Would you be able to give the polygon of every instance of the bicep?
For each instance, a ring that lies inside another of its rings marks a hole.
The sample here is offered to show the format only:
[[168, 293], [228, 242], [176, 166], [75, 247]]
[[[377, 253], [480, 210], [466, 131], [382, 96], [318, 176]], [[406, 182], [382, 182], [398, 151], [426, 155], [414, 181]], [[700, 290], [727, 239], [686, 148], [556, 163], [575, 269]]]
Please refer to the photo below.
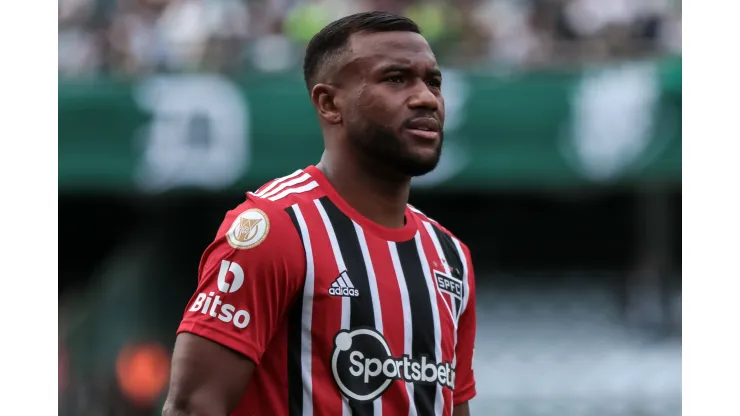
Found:
[[252, 375], [255, 366], [253, 362], [244, 356], [228, 348], [209, 340], [193, 334], [185, 332], [178, 335], [172, 358], [172, 368], [169, 391], [163, 414], [168, 415], [167, 409], [171, 409], [173, 414], [194, 414], [207, 416], [214, 415], [227, 415], [237, 406]]

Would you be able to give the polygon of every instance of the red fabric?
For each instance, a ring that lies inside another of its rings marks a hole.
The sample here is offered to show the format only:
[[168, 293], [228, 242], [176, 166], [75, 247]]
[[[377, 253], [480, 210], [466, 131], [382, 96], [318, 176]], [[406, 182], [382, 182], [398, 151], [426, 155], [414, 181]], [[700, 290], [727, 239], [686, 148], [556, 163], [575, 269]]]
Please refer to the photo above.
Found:
[[[409, 415], [409, 406], [415, 406], [418, 414], [451, 414], [452, 406], [471, 399], [475, 394], [472, 359], [476, 328], [474, 275], [468, 249], [460, 243], [467, 273], [467, 303], [461, 307], [457, 329], [453, 302], [438, 285], [434, 273], [450, 273], [427, 226], [435, 223], [414, 210], [406, 209], [407, 223], [402, 229], [389, 229], [370, 222], [346, 204], [316, 168], [312, 167], [264, 187], [227, 215], [215, 239], [202, 256], [197, 290], [187, 307], [178, 332], [191, 332], [242, 353], [258, 365], [239, 407], [233, 412], [234, 416], [311, 414], [316, 415], [341, 415], [343, 407], [353, 407], [355, 414], [372, 413], [373, 405], [381, 406], [383, 415]], [[365, 365], [376, 356], [395, 377], [369, 372], [354, 376], [350, 352], [364, 353]], [[234, 234], [227, 236], [241, 214], [253, 209], [250, 219], [266, 217], [269, 231], [247, 221], [241, 237], [245, 246], [261, 241], [250, 247], [234, 247]], [[363, 395], [389, 379], [387, 388], [364, 405], [349, 398], [339, 386], [337, 376], [354, 395]], [[391, 354], [374, 356], [368, 346], [386, 344]], [[340, 348], [343, 331], [353, 334], [351, 350]], [[446, 230], [439, 228], [445, 241], [458, 241]], [[454, 391], [448, 381], [454, 366]], [[375, 332], [372, 336], [360, 331], [362, 327]], [[436, 376], [430, 383], [417, 378]], [[336, 369], [331, 358], [337, 356]]]

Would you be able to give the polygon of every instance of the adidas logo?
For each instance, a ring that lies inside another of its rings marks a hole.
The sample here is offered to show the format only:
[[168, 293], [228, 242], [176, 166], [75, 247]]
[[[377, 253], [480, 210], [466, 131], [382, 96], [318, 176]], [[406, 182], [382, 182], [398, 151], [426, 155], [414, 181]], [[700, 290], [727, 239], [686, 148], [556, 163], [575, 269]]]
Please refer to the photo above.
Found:
[[329, 294], [333, 296], [348, 297], [359, 297], [359, 291], [355, 289], [346, 271], [343, 271], [336, 279], [331, 285], [328, 291]]

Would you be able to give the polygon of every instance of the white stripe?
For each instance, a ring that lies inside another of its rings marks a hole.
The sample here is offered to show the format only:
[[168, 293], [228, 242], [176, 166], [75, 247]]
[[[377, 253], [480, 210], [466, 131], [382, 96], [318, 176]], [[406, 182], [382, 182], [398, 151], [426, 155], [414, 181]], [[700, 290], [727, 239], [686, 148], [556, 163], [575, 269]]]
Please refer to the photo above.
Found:
[[354, 288], [354, 286], [350, 279], [349, 278], [348, 274], [345, 272], [340, 275], [339, 279], [342, 279], [345, 284], [350, 288]]
[[[422, 221], [432, 241], [437, 253], [438, 257], [442, 261], [445, 273], [451, 275], [450, 267], [445, 256], [442, 248], [438, 238], [434, 230], [432, 225], [426, 221]], [[455, 329], [457, 329], [457, 321], [452, 311], [454, 305], [449, 305], [444, 297], [441, 292], [436, 282], [436, 277], [434, 280], [434, 286], [443, 300], [449, 314], [452, 319]], [[451, 303], [455, 301], [452, 296], [450, 296]], [[456, 345], [456, 339], [455, 342]]]
[[333, 282], [331, 286], [337, 288], [339, 288], [340, 287], [338, 283], [337, 282], [336, 280], [335, 282]]
[[304, 218], [297, 204], [292, 206], [294, 212], [300, 229], [304, 246], [306, 261], [306, 275], [304, 287], [303, 298], [301, 345], [301, 358], [303, 389], [303, 416], [311, 416], [315, 413], [313, 411], [312, 392], [312, 352], [311, 337], [312, 329], [311, 325], [312, 321], [312, 305], [314, 297], [314, 262], [309, 232]]
[[290, 179], [298, 175], [303, 172], [303, 171], [299, 169], [291, 174], [280, 178], [275, 179], [275, 180], [262, 190], [257, 192], [258, 193], [254, 193], [254, 195], [260, 197], [271, 190], [274, 187], [283, 181]]
[[461, 308], [460, 317], [466, 309], [468, 304], [469, 296], [468, 260], [463, 251], [460, 242], [456, 238], [452, 238], [460, 258], [462, 262], [463, 270], [463, 275], [462, 277], [464, 290], [463, 297], [463, 303]]
[[307, 181], [310, 177], [309, 173], [305, 173], [296, 178], [288, 180], [282, 183], [278, 186], [271, 190], [267, 192], [262, 192], [258, 197], [264, 198], [268, 198], [277, 194], [288, 187], [302, 183]]
[[[404, 354], [412, 358], [412, 352], [413, 332], [409, 296], [405, 278], [400, 261], [396, 243], [389, 241], [388, 244], [398, 284], [400, 290], [404, 325]], [[417, 416], [417, 410], [414, 401], [414, 384], [406, 382], [405, 384], [409, 401], [409, 416]]]
[[[381, 305], [378, 290], [376, 276], [374, 272], [373, 264], [369, 252], [366, 239], [362, 228], [358, 224], [353, 221], [353, 223], [359, 242], [366, 268], [369, 283], [370, 295], [372, 301], [375, 325], [375, 329], [381, 334], [383, 334], [383, 326]], [[374, 416], [382, 416], [382, 394], [373, 402]]]
[[309, 191], [317, 187], [318, 183], [314, 181], [300, 187], [292, 188], [285, 190], [279, 194], [278, 194], [267, 199], [271, 201], [275, 201], [280, 199], [290, 194], [297, 193], [301, 193]]
[[345, 280], [343, 278], [341, 274], [335, 281], [335, 283], [339, 285], [339, 287], [346, 288], [344, 287], [348, 287]]
[[[421, 238], [418, 231], [415, 238], [417, 248], [426, 280], [431, 303], [434, 323], [435, 345], [435, 352], [436, 362], [442, 363], [441, 338], [441, 331], [438, 307], [436, 285], [433, 280], [427, 258], [423, 248]], [[438, 383], [436, 383], [435, 408], [435, 415], [442, 415], [444, 406], [443, 387]]]
[[[463, 296], [461, 309], [460, 314], [461, 318], [466, 309], [468, 304], [470, 292], [469, 281], [468, 260], [464, 252], [458, 239], [452, 238], [453, 241], [458, 252], [459, 258], [461, 259], [463, 270]], [[456, 331], [455, 341], [457, 342], [457, 333]], [[456, 362], [452, 364], [456, 366]], [[474, 356], [474, 349], [473, 354]], [[455, 358], [456, 361], [456, 355]]]
[[[434, 230], [432, 225], [428, 222], [424, 221], [424, 225], [433, 242], [438, 255], [443, 264], [445, 272], [446, 273], [451, 275], [450, 267], [435, 231]], [[447, 305], [454, 324], [453, 339], [453, 355], [452, 366], [454, 370], [457, 364], [456, 359], [456, 348], [458, 340], [458, 332], [457, 334], [458, 323], [452, 314], [450, 308], [455, 306], [454, 305]], [[454, 406], [454, 401], [450, 403], [450, 414], [452, 414], [452, 410]], [[463, 297], [468, 292], [464, 289]], [[451, 301], [454, 302], [454, 300], [451, 296]], [[462, 314], [462, 307], [461, 312]]]
[[[323, 206], [317, 198], [314, 202], [322, 219], [330, 241], [335, 260], [338, 270], [342, 271], [346, 270], [346, 268], [337, 240], [333, 227]], [[349, 329], [350, 321], [350, 297], [342, 297], [341, 324], [341, 329]], [[351, 413], [348, 400], [344, 395], [342, 395], [343, 405], [342, 416], [349, 416]]]

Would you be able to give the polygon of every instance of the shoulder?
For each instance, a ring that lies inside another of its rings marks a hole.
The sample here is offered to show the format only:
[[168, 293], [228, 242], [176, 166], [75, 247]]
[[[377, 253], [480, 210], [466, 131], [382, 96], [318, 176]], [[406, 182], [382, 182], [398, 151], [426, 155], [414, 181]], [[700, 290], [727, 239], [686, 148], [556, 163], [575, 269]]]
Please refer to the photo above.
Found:
[[282, 210], [302, 201], [312, 200], [316, 198], [323, 192], [318, 182], [311, 175], [307, 170], [299, 169], [288, 175], [271, 180], [266, 183], [253, 192], [248, 192], [247, 197], [257, 203], [264, 205], [270, 205]]
[[261, 245], [288, 244], [292, 241], [300, 242], [300, 232], [293, 206], [320, 197], [323, 191], [315, 179], [304, 169], [298, 169], [292, 173], [269, 181], [255, 190], [247, 192], [245, 201], [227, 212], [219, 229], [217, 238], [225, 238], [225, 242], [235, 249], [249, 249]]
[[[253, 234], [255, 239], [263, 233], [284, 232], [295, 229], [294, 218], [291, 213], [292, 206], [305, 200], [314, 200], [321, 191], [318, 185], [306, 171], [300, 169], [288, 175], [271, 180], [253, 191], [247, 192], [245, 201], [228, 211], [219, 230], [219, 235], [240, 227], [247, 227]], [[252, 229], [251, 226], [260, 227], [259, 229]]]
[[446, 236], [458, 242], [464, 246], [464, 243], [458, 238], [449, 230], [442, 225], [442, 224], [428, 216], [423, 212], [410, 204], [408, 204], [409, 209], [411, 210], [418, 220], [426, 225], [427, 223], [434, 229]]
[[470, 251], [467, 245], [453, 233], [437, 221], [429, 217], [423, 212], [410, 204], [407, 205], [419, 222], [423, 224], [427, 231], [435, 234], [436, 238], [441, 240], [445, 240], [453, 245], [460, 255], [470, 260]]
[[247, 199], [226, 213], [212, 241], [202, 255], [200, 275], [217, 272], [222, 260], [237, 262], [245, 271], [249, 270], [255, 273], [277, 273], [281, 270], [290, 274], [298, 276], [305, 264], [303, 243], [299, 231], [288, 212], [280, 205], [247, 195]]

